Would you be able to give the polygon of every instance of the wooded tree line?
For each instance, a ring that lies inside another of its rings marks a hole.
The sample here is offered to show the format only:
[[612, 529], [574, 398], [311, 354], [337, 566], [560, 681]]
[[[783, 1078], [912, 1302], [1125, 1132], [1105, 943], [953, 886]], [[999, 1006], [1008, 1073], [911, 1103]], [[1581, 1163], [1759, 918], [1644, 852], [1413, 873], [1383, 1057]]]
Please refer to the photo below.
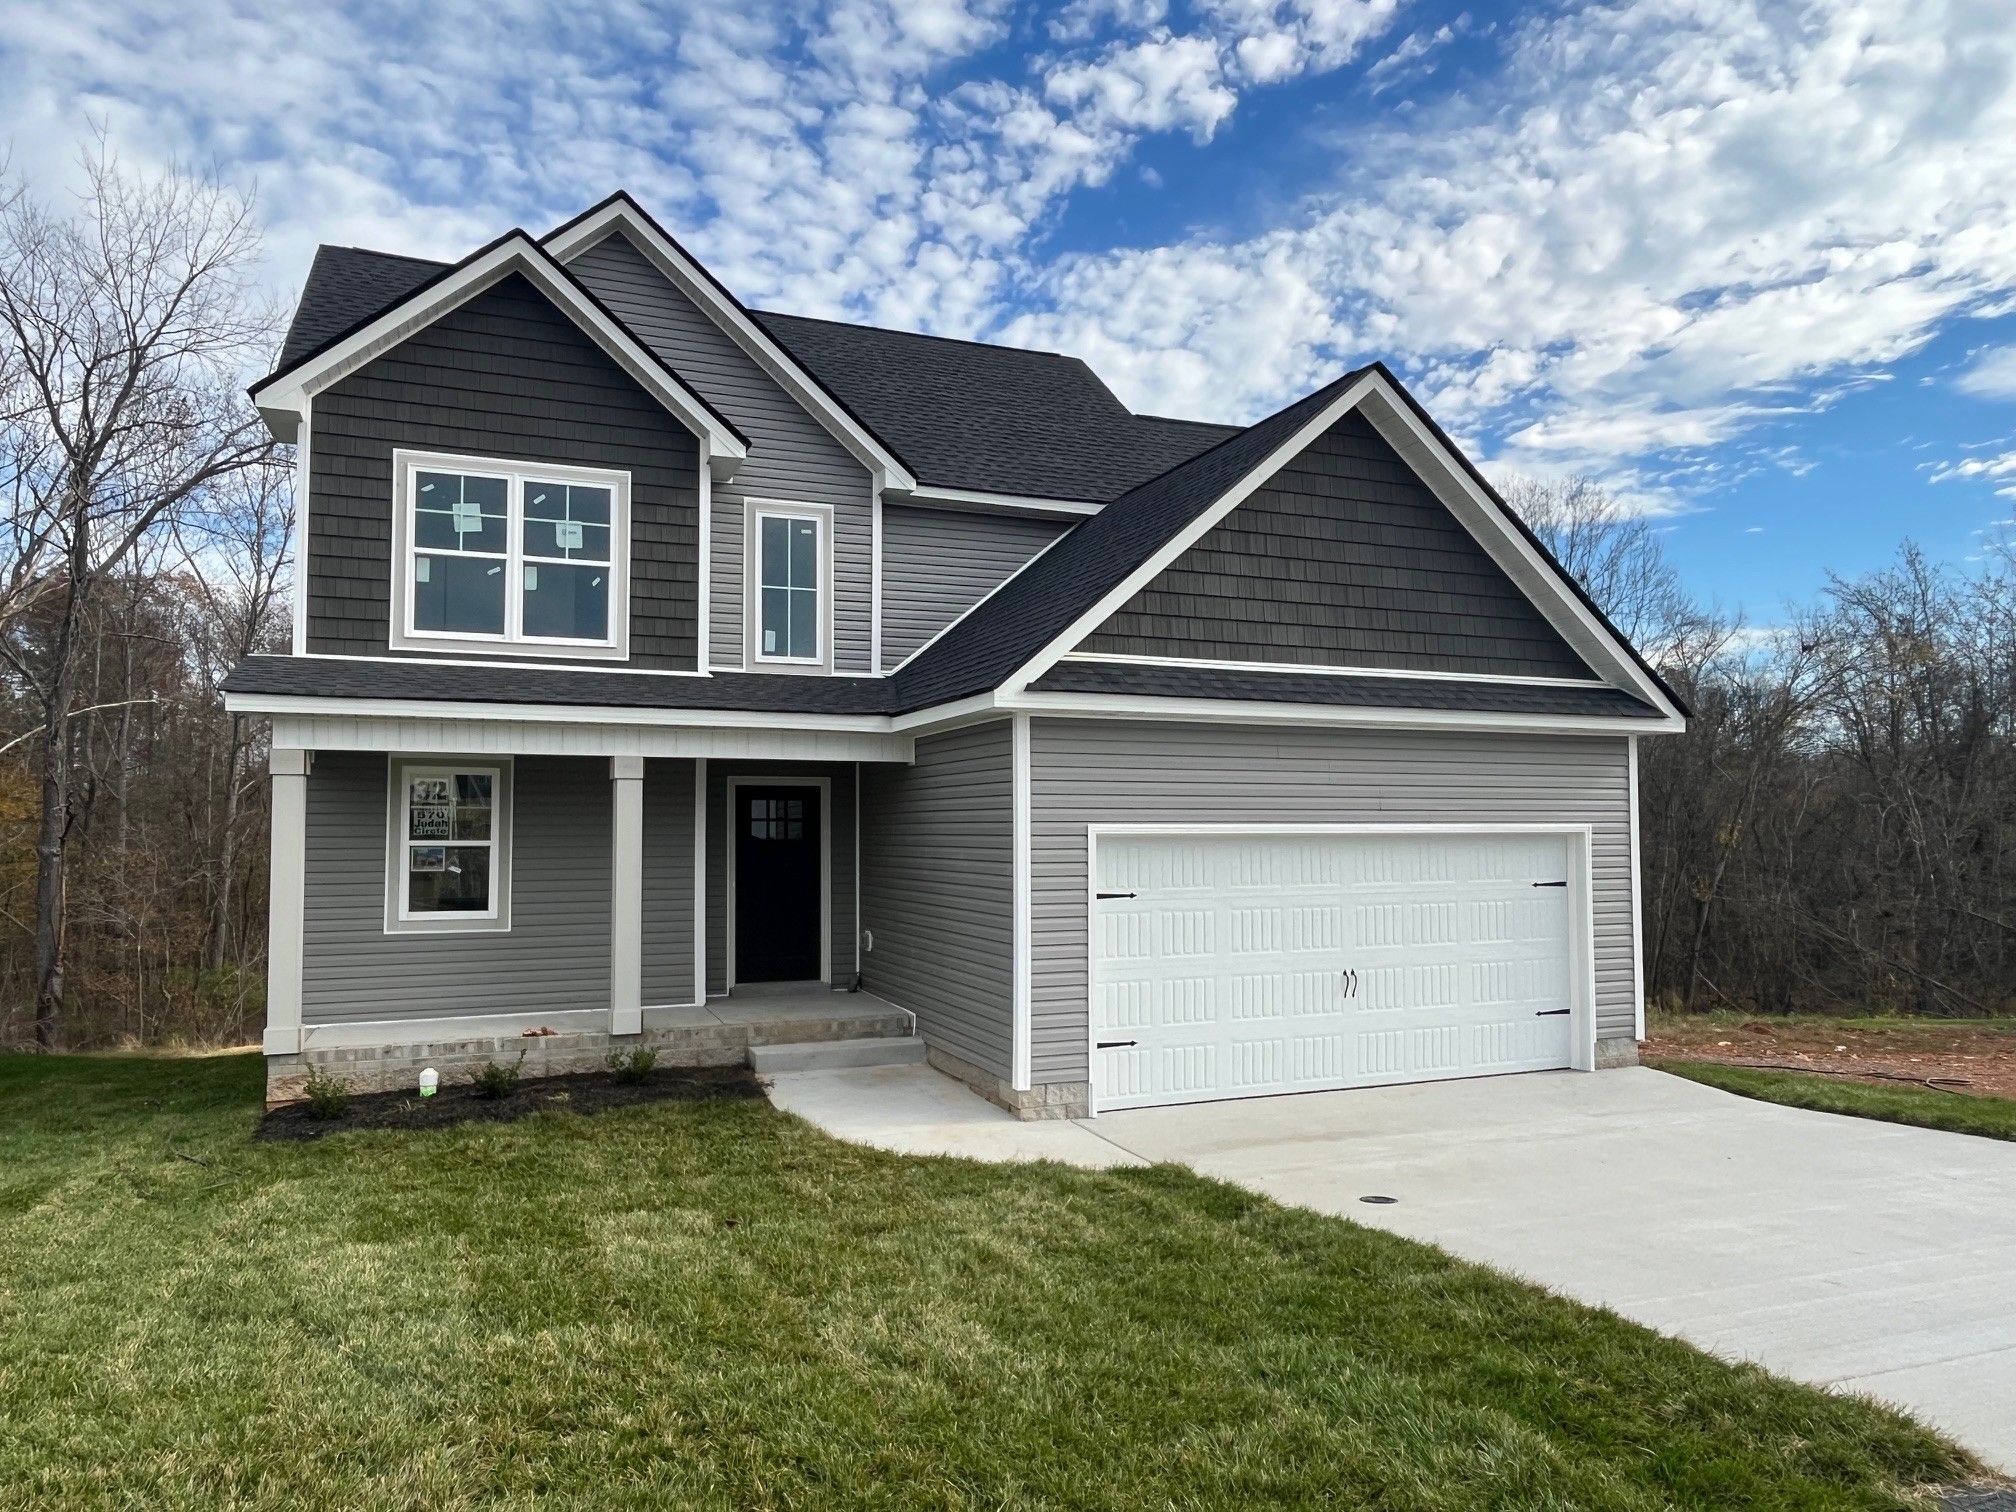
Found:
[[[0, 739], [0, 1047], [253, 1041], [262, 1025], [267, 797], [264, 730], [225, 713], [218, 683], [243, 655], [285, 646], [291, 575], [291, 456], [268, 440], [242, 385], [270, 365], [283, 317], [259, 292], [252, 206], [234, 192], [180, 173], [134, 177], [98, 146], [83, 162], [84, 192], [68, 201], [0, 181]], [[1641, 740], [1643, 901], [1648, 995], [1665, 1007], [1961, 1014], [2016, 1011], [2016, 552], [1996, 545], [1967, 570], [1936, 566], [1907, 546], [1890, 569], [1831, 587], [1770, 631], [1751, 630], [1694, 599], [1662, 552], [1658, 531], [1588, 481], [1515, 481], [1507, 496], [1694, 710], [1686, 735]]]

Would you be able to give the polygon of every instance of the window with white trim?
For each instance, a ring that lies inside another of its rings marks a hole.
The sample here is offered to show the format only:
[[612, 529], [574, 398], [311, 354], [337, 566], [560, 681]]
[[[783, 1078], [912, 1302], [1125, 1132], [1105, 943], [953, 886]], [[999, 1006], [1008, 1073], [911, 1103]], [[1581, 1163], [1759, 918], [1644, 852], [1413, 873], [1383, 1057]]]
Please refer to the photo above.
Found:
[[825, 519], [818, 515], [762, 511], [757, 512], [756, 642], [758, 660], [819, 664], [825, 657], [822, 605]]
[[407, 648], [486, 649], [503, 646], [549, 654], [622, 655], [627, 639], [628, 474], [403, 453], [400, 459], [400, 592], [395, 609], [395, 643]]
[[508, 928], [509, 910], [510, 764], [460, 760], [394, 758], [391, 766], [387, 928]]
[[495, 769], [406, 768], [404, 776], [405, 885], [401, 903], [402, 918], [450, 913], [483, 918], [496, 917], [498, 854], [493, 824], [499, 785]]

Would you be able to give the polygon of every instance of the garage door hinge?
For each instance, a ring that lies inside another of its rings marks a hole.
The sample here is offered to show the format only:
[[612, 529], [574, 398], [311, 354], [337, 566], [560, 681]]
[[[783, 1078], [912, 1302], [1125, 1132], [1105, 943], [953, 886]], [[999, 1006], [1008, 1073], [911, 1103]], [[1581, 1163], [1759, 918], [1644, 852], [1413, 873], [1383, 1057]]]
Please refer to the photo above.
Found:
[[1534, 887], [1554, 887], [1565, 888], [1569, 884], [1564, 880], [1560, 881], [1555, 881], [1535, 882], [1531, 884]]
[[1138, 895], [1134, 892], [1099, 892], [1095, 895], [1098, 900], [1115, 899], [1132, 899]]
[[1101, 1049], [1131, 1047], [1137, 1046], [1138, 1041], [1131, 1040], [1127, 1041], [1114, 1041], [1096, 1042], [1096, 1048]]
[[1536, 1011], [1535, 1016], [1566, 1016], [1571, 1014], [1572, 1010], [1564, 1008], [1553, 1010], [1544, 1010]]

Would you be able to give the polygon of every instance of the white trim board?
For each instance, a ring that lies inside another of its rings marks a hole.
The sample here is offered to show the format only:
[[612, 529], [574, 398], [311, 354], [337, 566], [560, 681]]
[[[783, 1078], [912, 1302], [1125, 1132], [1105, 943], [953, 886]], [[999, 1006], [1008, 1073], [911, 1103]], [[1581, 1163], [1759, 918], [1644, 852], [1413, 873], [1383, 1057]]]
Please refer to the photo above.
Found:
[[514, 230], [458, 267], [397, 304], [332, 347], [253, 386], [252, 398], [278, 439], [292, 440], [313, 396], [339, 382], [404, 340], [512, 275], [522, 275], [697, 436], [706, 439], [705, 455], [719, 478], [727, 478], [747, 455], [746, 442], [674, 373], [598, 305], [565, 268], [523, 232]]
[[1012, 996], [1011, 1087], [1018, 1092], [1030, 1089], [1032, 1081], [1033, 1045], [1033, 908], [1031, 727], [1028, 714], [1011, 716], [1012, 894]]
[[537, 755], [590, 757], [635, 756], [676, 759], [909, 762], [914, 754], [914, 737], [892, 733], [700, 726], [663, 728], [498, 720], [446, 721], [417, 717], [399, 719], [361, 718], [340, 714], [279, 714], [272, 717], [277, 743], [302, 749], [404, 752], [423, 754], [453, 751], [485, 755]]
[[[724, 780], [724, 933], [725, 947], [724, 978], [728, 992], [732, 994], [736, 986], [738, 908], [736, 892], [736, 858], [740, 837], [736, 814], [737, 789], [744, 787], [816, 788], [820, 794], [819, 841], [820, 902], [819, 906], [820, 966], [819, 983], [832, 986], [832, 782], [830, 776], [732, 774]], [[858, 852], [859, 835], [854, 840]]]
[[902, 460], [855, 418], [838, 399], [822, 386], [629, 196], [620, 194], [542, 237], [542, 247], [563, 265], [617, 231], [626, 234], [658, 271], [721, 328], [768, 375], [873, 474], [874, 487], [913, 489], [916, 481]]
[[1002, 513], [1069, 521], [1073, 521], [1095, 515], [1105, 507], [1103, 503], [1003, 494], [981, 491], [920, 485], [905, 492], [891, 491], [891, 501], [902, 505], [958, 512]]
[[1616, 637], [1604, 627], [1489, 497], [1476, 487], [1455, 457], [1434, 437], [1388, 378], [1374, 370], [1362, 373], [1196, 517], [1175, 534], [1001, 684], [1003, 694], [1021, 694], [1270, 479], [1347, 413], [1362, 409], [1365, 416], [1575, 650], [1617, 685], [1630, 689], [1674, 722], [1683, 722], [1679, 711]]
[[[1212, 823], [1096, 822], [1086, 825], [1086, 1057], [1089, 1116], [1098, 1117], [1096, 1018], [1090, 1008], [1099, 995], [1097, 937], [1098, 845], [1101, 838], [1330, 836], [1557, 835], [1569, 841], [1570, 949], [1575, 980], [1571, 984], [1571, 1067], [1583, 1071], [1595, 1070], [1597, 1037], [1593, 846], [1594, 827], [1585, 823], [1505, 822], [1501, 823], [1316, 822], [1312, 823]], [[1582, 948], [1575, 948], [1574, 933], [1580, 934]], [[1265, 1095], [1302, 1095], [1291, 1092]]]

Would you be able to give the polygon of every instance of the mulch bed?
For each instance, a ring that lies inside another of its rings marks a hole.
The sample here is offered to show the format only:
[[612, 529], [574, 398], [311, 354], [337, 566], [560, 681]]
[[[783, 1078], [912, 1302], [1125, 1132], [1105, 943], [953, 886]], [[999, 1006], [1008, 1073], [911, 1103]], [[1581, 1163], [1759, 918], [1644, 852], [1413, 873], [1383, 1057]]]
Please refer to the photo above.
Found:
[[290, 1104], [265, 1114], [253, 1136], [258, 1139], [302, 1141], [359, 1129], [431, 1129], [475, 1121], [508, 1122], [551, 1110], [588, 1114], [658, 1102], [761, 1098], [765, 1095], [762, 1085], [748, 1067], [676, 1067], [655, 1069], [641, 1082], [620, 1081], [608, 1071], [524, 1080], [504, 1098], [482, 1098], [468, 1085], [443, 1085], [432, 1098], [422, 1098], [415, 1089], [352, 1095], [342, 1116], [332, 1119], [315, 1119], [306, 1103]]

